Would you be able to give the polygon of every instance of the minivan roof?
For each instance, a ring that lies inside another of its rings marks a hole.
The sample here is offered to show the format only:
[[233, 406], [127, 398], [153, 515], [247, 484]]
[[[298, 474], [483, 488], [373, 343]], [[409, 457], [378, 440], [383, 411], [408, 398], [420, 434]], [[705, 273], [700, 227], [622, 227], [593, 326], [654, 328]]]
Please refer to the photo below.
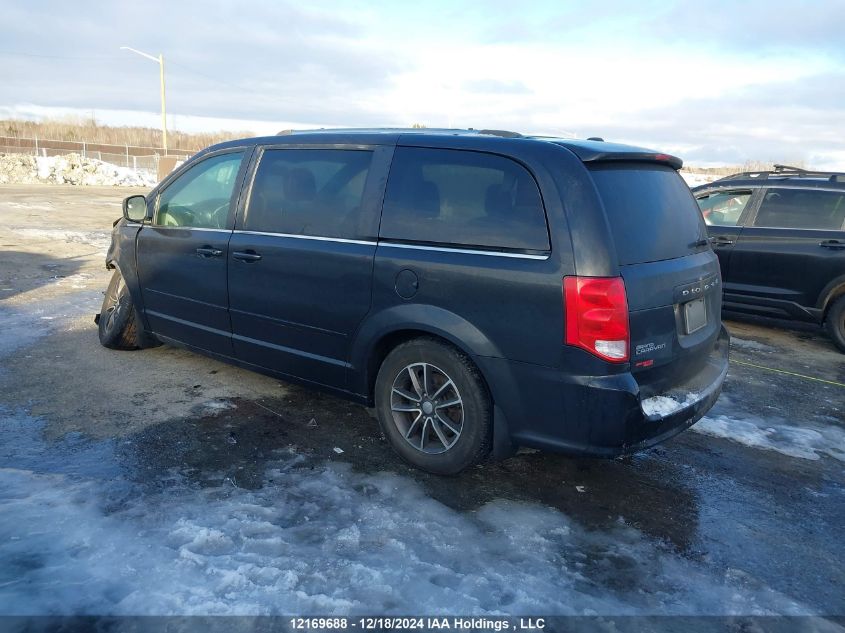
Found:
[[445, 141], [455, 137], [475, 137], [486, 141], [501, 142], [504, 146], [514, 143], [532, 143], [553, 144], [568, 149], [585, 162], [628, 161], [643, 161], [663, 163], [677, 170], [682, 167], [683, 161], [677, 157], [645, 148], [596, 140], [571, 139], [547, 136], [524, 136], [518, 133], [501, 130], [450, 129], [445, 128], [324, 128], [311, 130], [285, 130], [274, 136], [242, 139], [220, 143], [207, 149], [211, 150], [222, 149], [228, 147], [258, 144], [301, 143], [308, 142], [308, 136], [321, 143], [378, 142], [384, 144], [399, 144], [402, 136], [413, 136], [415, 141], [426, 139]]

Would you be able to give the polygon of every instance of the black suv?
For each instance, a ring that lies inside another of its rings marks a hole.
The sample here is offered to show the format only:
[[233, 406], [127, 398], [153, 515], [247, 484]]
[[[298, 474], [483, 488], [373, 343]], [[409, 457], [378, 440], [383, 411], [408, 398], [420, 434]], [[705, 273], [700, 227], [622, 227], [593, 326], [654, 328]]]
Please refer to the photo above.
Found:
[[582, 454], [617, 456], [659, 442], [692, 425], [715, 403], [727, 370], [728, 336], [722, 325], [719, 267], [695, 201], [677, 171], [682, 161], [669, 155], [596, 141], [574, 141], [481, 131], [337, 130], [296, 133], [222, 143], [200, 152], [146, 195], [126, 199], [123, 218], [116, 223], [106, 266], [116, 269], [98, 319], [101, 344], [115, 348], [138, 348], [161, 342], [181, 345], [242, 366], [332, 392], [376, 408], [382, 430], [401, 457], [424, 470], [454, 474], [488, 456], [506, 457], [519, 445]]
[[830, 338], [845, 353], [845, 173], [813, 172], [778, 164], [773, 171], [741, 173], [692, 189], [707, 223], [711, 242], [719, 258], [724, 284], [724, 309], [732, 311], [825, 324]]

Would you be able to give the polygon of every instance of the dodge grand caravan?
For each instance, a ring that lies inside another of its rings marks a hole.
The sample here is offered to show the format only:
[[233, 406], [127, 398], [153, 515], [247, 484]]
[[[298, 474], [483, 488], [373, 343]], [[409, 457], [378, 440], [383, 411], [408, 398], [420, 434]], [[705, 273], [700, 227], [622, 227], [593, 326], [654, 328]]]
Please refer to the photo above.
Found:
[[115, 271], [98, 318], [100, 342], [108, 348], [135, 349], [166, 342], [285, 379], [324, 389], [376, 408], [382, 431], [402, 458], [426, 471], [452, 475], [489, 456], [507, 457], [519, 446], [608, 457], [629, 453], [669, 438], [696, 422], [715, 403], [727, 371], [728, 336], [720, 321], [721, 285], [719, 266], [695, 201], [677, 171], [682, 161], [669, 155], [612, 143], [521, 136], [490, 131], [331, 130], [231, 141], [201, 151], [146, 195], [124, 200], [124, 217], [116, 223], [106, 265]]

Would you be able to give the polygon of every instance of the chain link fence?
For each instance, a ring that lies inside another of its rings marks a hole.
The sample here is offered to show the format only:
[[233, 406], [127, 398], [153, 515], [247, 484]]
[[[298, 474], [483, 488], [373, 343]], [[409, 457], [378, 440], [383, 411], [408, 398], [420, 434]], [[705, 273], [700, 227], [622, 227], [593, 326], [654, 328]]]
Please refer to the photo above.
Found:
[[196, 152], [185, 150], [175, 150], [151, 147], [53, 140], [49, 139], [11, 137], [0, 136], [0, 153], [13, 153], [47, 157], [75, 153], [84, 157], [98, 160], [119, 166], [159, 173], [159, 160], [165, 157], [175, 157], [180, 163]]

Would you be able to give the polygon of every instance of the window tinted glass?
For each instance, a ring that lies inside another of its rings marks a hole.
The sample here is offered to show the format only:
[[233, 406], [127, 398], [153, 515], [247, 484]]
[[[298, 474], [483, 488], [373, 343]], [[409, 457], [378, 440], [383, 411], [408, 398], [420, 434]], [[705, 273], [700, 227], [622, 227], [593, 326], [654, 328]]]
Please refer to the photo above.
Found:
[[719, 191], [710, 193], [696, 199], [697, 200], [705, 221], [707, 225], [728, 226], [736, 226], [751, 197], [751, 191]]
[[760, 227], [800, 228], [811, 229], [841, 229], [845, 219], [845, 193], [795, 189], [770, 189], [765, 195], [753, 225]]
[[645, 163], [598, 163], [590, 168], [605, 207], [620, 264], [642, 263], [676, 258], [697, 252], [695, 244], [707, 236], [701, 213], [687, 185], [675, 170], [667, 166]]
[[230, 204], [243, 154], [239, 152], [220, 155], [202, 161], [181, 175], [160, 194], [158, 209], [154, 223], [163, 226], [182, 226], [200, 228], [226, 228]]
[[373, 152], [356, 150], [284, 149], [264, 151], [256, 173], [244, 225], [245, 230], [325, 237], [352, 238], [357, 236], [364, 188]]
[[383, 238], [459, 245], [528, 250], [548, 250], [549, 244], [544, 210], [537, 185], [530, 173], [516, 162], [500, 156], [468, 151], [399, 147], [395, 152], [386, 191], [380, 233]]

